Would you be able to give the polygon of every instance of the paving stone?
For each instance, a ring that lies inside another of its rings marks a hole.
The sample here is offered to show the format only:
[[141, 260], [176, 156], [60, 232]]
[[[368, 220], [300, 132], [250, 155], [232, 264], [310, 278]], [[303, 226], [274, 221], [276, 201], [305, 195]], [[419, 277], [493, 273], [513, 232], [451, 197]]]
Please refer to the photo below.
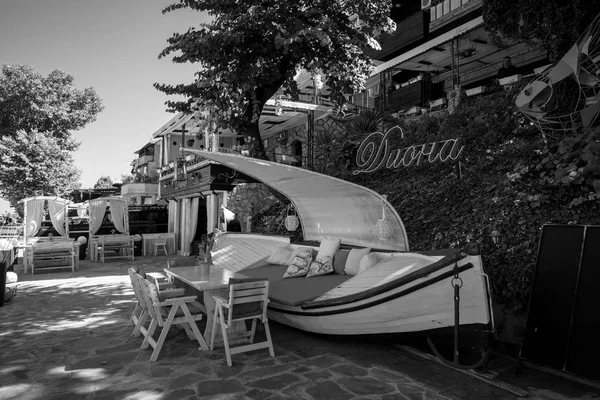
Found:
[[415, 383], [410, 379], [403, 375], [387, 370], [379, 368], [372, 368], [370, 371], [371, 376], [388, 381], [400, 382], [410, 384]]
[[292, 368], [294, 365], [274, 365], [276, 366], [261, 367], [253, 369], [248, 372], [245, 372], [237, 376], [244, 381], [251, 381], [263, 377], [261, 378], [267, 377], [273, 375], [280, 374]]
[[347, 388], [351, 392], [358, 395], [380, 395], [393, 392], [397, 389], [393, 385], [370, 377], [354, 377], [350, 378], [344, 378], [338, 381], [341, 384]]
[[322, 355], [320, 356], [303, 361], [296, 363], [300, 365], [312, 366], [322, 368], [327, 368], [344, 361], [337, 357], [333, 357], [329, 355]]
[[247, 382], [247, 386], [260, 389], [273, 390], [281, 390], [287, 386], [300, 380], [301, 378], [296, 375], [289, 373], [282, 374], [265, 378]]
[[297, 374], [301, 374], [312, 371], [311, 370], [311, 369], [306, 366], [302, 366], [293, 370], [292, 372]]
[[192, 389], [179, 389], [177, 390], [171, 391], [164, 394], [161, 400], [179, 400], [183, 399], [187, 397], [193, 396], [195, 397], [196, 392]]
[[184, 388], [198, 384], [205, 376], [200, 374], [194, 373], [188, 373], [177, 377], [172, 380], [168, 387], [171, 390]]
[[313, 371], [305, 373], [304, 376], [308, 379], [312, 381], [317, 381], [327, 379], [333, 376], [332, 375], [328, 370], [316, 370], [318, 371]]
[[220, 380], [204, 381], [197, 385], [197, 396], [202, 397], [213, 396], [239, 392], [245, 392], [244, 386], [238, 381], [234, 379], [228, 379], [224, 380]]
[[257, 389], [252, 389], [246, 392], [246, 396], [253, 400], [263, 400], [270, 396], [273, 392]]
[[13, 353], [6, 356], [0, 357], [0, 365], [18, 364], [27, 363], [31, 363], [35, 361], [35, 356], [27, 352], [19, 352], [17, 353]]
[[100, 368], [104, 369], [110, 373], [114, 373], [119, 370], [127, 366], [127, 364], [135, 360], [138, 355], [138, 351], [133, 352], [128, 352], [112, 354], [81, 359], [80, 360], [66, 366], [65, 371], [72, 371], [82, 369], [89, 369]]
[[365, 376], [368, 374], [368, 370], [364, 368], [351, 364], [340, 364], [334, 366], [330, 368], [330, 372], [331, 371], [347, 376]]
[[340, 400], [348, 400], [353, 398], [354, 396], [340, 387], [338, 384], [330, 381], [326, 381], [324, 382], [320, 382], [314, 385], [308, 387], [305, 391], [315, 399]]
[[245, 367], [245, 364], [239, 363], [235, 363], [230, 367], [225, 363], [227, 362], [223, 362], [213, 366], [213, 370], [215, 374], [218, 378], [222, 378], [237, 377], [242, 371]]
[[152, 366], [150, 370], [150, 376], [155, 377], [166, 377], [170, 376], [173, 372], [173, 368], [169, 367], [159, 366]]
[[[133, 351], [137, 351], [139, 348], [139, 344], [135, 343], [130, 343], [128, 344], [123, 344], [116, 346], [105, 348], [99, 348], [94, 352], [98, 355], [103, 355]], [[105, 340], [107, 339], [100, 339], [95, 342], [102, 342], [106, 343]], [[92, 345], [93, 345], [90, 341], [86, 341]]]

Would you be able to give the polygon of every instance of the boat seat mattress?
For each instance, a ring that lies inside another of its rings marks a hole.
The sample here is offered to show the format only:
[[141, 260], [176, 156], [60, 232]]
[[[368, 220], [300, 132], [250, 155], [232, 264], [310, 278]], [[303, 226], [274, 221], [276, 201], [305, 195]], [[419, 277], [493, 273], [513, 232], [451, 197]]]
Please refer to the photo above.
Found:
[[274, 302], [291, 306], [299, 306], [315, 299], [353, 277], [348, 275], [330, 274], [312, 277], [306, 277], [290, 278], [282, 279], [287, 267], [283, 265], [266, 264], [249, 270], [239, 271], [247, 276], [255, 278], [266, 278], [269, 282], [269, 298]]

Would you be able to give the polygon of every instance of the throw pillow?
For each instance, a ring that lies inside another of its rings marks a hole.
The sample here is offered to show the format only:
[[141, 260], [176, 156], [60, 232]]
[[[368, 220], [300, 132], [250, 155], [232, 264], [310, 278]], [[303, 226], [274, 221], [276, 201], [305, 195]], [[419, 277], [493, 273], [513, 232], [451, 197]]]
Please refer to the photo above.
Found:
[[292, 249], [292, 253], [288, 261], [285, 265], [291, 265], [293, 262], [296, 256], [302, 252], [307, 250], [311, 250], [312, 252], [312, 248], [308, 247], [297, 247]]
[[378, 257], [375, 253], [369, 253], [362, 258], [359, 264], [359, 268], [357, 274], [357, 275], [360, 274], [368, 269], [372, 267], [380, 261]]
[[363, 257], [371, 252], [371, 248], [364, 248], [360, 249], [354, 248], [350, 250], [346, 263], [344, 270], [347, 275], [357, 275], [360, 266], [360, 262]]
[[338, 249], [341, 241], [341, 239], [334, 239], [324, 238], [321, 242], [317, 255], [311, 264], [308, 272], [307, 277], [325, 275], [333, 272], [333, 258], [335, 253]]
[[271, 255], [267, 258], [266, 262], [270, 264], [283, 265], [289, 265], [288, 262], [293, 252], [291, 248], [287, 246], [280, 246], [275, 249]]
[[307, 275], [311, 263], [313, 258], [312, 255], [312, 249], [307, 249], [298, 254], [294, 259], [292, 263], [287, 269], [283, 277], [284, 278], [302, 277]]
[[349, 253], [349, 250], [341, 250], [341, 249], [336, 252], [334, 256], [333, 263], [334, 273], [344, 275], [346, 274], [344, 270]]

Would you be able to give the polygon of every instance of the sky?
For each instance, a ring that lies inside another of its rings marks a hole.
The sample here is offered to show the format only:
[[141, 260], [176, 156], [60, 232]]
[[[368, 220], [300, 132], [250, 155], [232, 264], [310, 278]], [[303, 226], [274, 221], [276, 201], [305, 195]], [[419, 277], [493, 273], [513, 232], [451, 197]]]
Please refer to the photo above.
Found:
[[[206, 14], [188, 10], [178, 10], [162, 15], [162, 9], [175, 1], [160, 0], [0, 0], [0, 64], [29, 64], [45, 76], [57, 68], [74, 76], [76, 88], [94, 87], [105, 107], [95, 121], [72, 135], [82, 144], [74, 154], [76, 164], [82, 171], [81, 188], [91, 188], [101, 176], [110, 176], [114, 182], [121, 182], [121, 175], [129, 174], [136, 151], [149, 141], [151, 135], [175, 115], [166, 111], [165, 101], [179, 99], [158, 91], [152, 86], [155, 82], [171, 84], [192, 82], [198, 65], [173, 63], [169, 57], [158, 60], [159, 53], [166, 47], [168, 38], [175, 32], [185, 32], [189, 27], [210, 21]], [[8, 203], [0, 199], [0, 215], [8, 209]]]

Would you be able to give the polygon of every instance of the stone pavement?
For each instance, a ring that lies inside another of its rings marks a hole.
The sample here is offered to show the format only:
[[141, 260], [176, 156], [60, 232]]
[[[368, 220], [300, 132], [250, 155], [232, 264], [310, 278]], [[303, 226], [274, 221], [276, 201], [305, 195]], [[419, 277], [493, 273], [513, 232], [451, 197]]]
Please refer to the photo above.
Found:
[[[180, 330], [172, 328], [156, 363], [148, 362], [152, 349], [140, 350], [142, 339], [131, 337], [132, 326], [127, 322], [135, 302], [126, 269], [138, 265], [144, 272], [159, 271], [165, 266], [167, 257], [140, 257], [135, 261], [112, 262], [103, 264], [82, 261], [78, 271], [52, 272], [23, 275], [20, 265], [15, 269], [19, 274], [19, 287], [17, 297], [0, 309], [0, 400], [77, 399], [143, 400], [232, 399], [274, 400], [279, 399], [355, 400], [362, 399], [400, 400], [457, 399], [516, 399], [514, 394], [417, 355], [390, 339], [321, 336], [304, 332], [271, 322], [276, 358], [271, 358], [266, 349], [234, 355], [232, 368], [227, 366], [223, 348], [204, 352]], [[529, 369], [518, 378], [512, 373], [514, 362], [497, 357], [489, 363], [495, 374], [528, 391], [530, 399], [598, 399], [595, 389]]]

